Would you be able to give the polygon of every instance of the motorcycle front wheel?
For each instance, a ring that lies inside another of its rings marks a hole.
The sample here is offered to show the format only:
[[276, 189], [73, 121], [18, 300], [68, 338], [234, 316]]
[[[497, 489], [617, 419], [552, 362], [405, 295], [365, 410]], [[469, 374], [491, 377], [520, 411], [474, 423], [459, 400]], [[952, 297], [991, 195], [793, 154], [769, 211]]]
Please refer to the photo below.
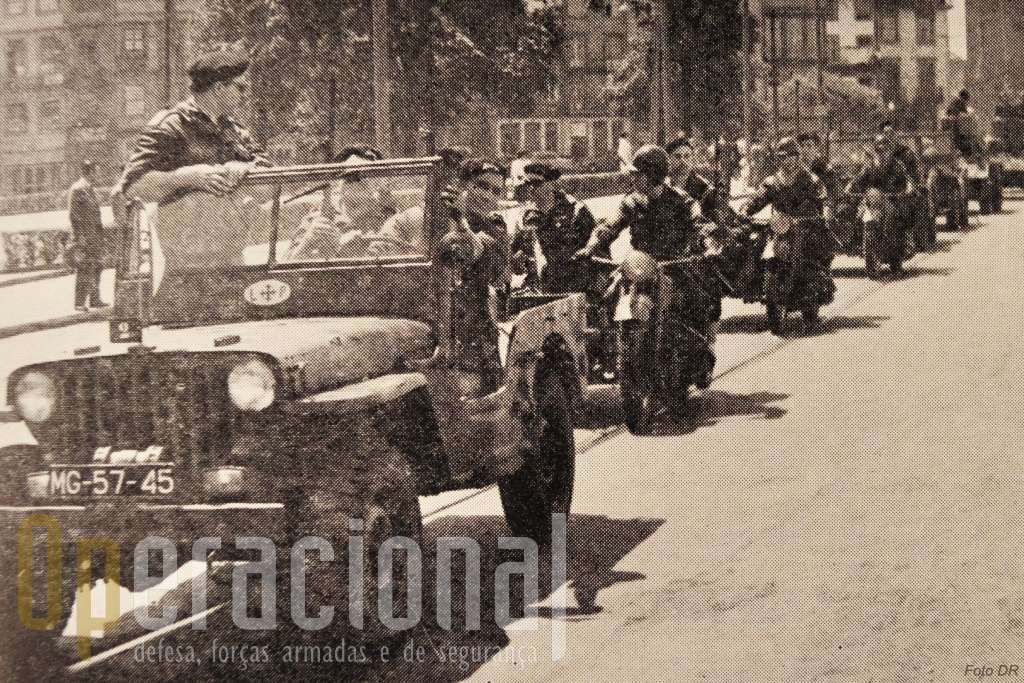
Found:
[[646, 324], [635, 321], [625, 321], [621, 324], [620, 363], [619, 372], [620, 390], [626, 426], [632, 434], [643, 436], [651, 433], [656, 406], [652, 368], [656, 361], [655, 351], [648, 342], [651, 337]]

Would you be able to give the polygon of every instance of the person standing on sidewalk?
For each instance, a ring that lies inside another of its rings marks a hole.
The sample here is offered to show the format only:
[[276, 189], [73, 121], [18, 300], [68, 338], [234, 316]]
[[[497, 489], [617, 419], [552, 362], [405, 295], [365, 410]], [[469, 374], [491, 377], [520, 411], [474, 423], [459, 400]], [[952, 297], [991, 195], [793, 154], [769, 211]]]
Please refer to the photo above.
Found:
[[108, 306], [100, 299], [99, 284], [102, 269], [103, 247], [103, 229], [99, 204], [94, 187], [96, 172], [96, 163], [87, 160], [82, 163], [82, 175], [69, 189], [69, 215], [73, 239], [73, 253], [72, 264], [76, 272], [75, 287], [75, 309], [81, 311]]

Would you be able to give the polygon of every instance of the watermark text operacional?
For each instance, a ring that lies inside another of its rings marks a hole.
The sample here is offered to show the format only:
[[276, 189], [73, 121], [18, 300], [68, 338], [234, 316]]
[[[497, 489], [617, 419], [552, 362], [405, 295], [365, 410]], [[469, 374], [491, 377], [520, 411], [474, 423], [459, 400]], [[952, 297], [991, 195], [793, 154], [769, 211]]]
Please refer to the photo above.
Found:
[[[63, 617], [61, 599], [62, 569], [60, 524], [52, 517], [39, 512], [23, 520], [18, 533], [18, 615], [23, 624], [33, 630], [48, 630], [57, 625]], [[421, 622], [423, 601], [422, 549], [413, 538], [398, 536], [387, 539], [377, 548], [377, 616], [384, 628], [405, 632]], [[250, 631], [278, 628], [277, 597], [278, 548], [270, 539], [256, 536], [236, 537], [232, 543], [237, 550], [256, 551], [260, 559], [234, 563], [231, 579], [231, 620], [237, 628]], [[497, 626], [512, 630], [538, 630], [539, 548], [534, 539], [519, 537], [499, 537], [498, 549], [522, 551], [522, 560], [500, 563], [493, 575], [494, 619]], [[91, 595], [93, 550], [104, 552], [106, 581], [120, 585], [120, 545], [108, 538], [78, 538], [75, 543], [78, 587], [74, 628], [80, 658], [90, 659], [92, 631], [114, 628], [121, 616], [120, 591], [105, 590], [105, 611], [96, 616]], [[439, 537], [436, 542], [436, 621], [446, 631], [452, 628], [452, 558], [456, 551], [465, 555], [465, 629], [481, 629], [480, 545], [469, 537]], [[302, 630], [315, 631], [327, 628], [335, 621], [335, 605], [319, 605], [314, 616], [307, 607], [307, 581], [316, 569], [308, 560], [315, 556], [321, 569], [335, 561], [337, 549], [325, 538], [309, 535], [296, 541], [287, 551], [290, 555], [290, 621]], [[154, 585], [173, 575], [178, 567], [178, 549], [169, 539], [150, 535], [133, 548], [134, 586]], [[364, 629], [364, 545], [362, 520], [354, 519], [350, 524], [347, 548], [343, 549], [348, 567], [347, 622], [353, 629]], [[152, 631], [170, 626], [178, 619], [177, 607], [136, 599], [131, 614], [140, 627]], [[33, 531], [41, 526], [46, 532], [46, 611], [39, 617], [33, 595], [33, 564], [41, 559], [33, 556]], [[551, 567], [553, 587], [565, 578], [565, 514], [552, 515]], [[207, 629], [207, 579], [202, 575], [192, 581], [190, 628], [197, 630]], [[225, 545], [220, 537], [202, 537], [192, 544], [192, 560], [205, 564], [211, 550], [219, 550]], [[513, 577], [521, 577], [524, 613], [520, 618], [511, 616]], [[559, 659], [565, 652], [565, 628], [552, 628], [552, 659]], [[162, 555], [162, 572], [152, 576], [149, 559], [152, 550]], [[258, 610], [251, 610], [249, 585], [255, 581], [260, 585]], [[396, 553], [404, 554], [403, 582], [395, 583]], [[396, 615], [395, 591], [404, 588], [403, 614]]]

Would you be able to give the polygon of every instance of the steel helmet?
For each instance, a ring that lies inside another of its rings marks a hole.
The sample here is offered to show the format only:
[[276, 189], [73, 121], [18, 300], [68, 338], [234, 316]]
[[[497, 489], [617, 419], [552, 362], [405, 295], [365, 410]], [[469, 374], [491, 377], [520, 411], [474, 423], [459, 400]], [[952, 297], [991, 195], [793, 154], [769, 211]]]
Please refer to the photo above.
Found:
[[651, 144], [642, 146], [634, 155], [631, 163], [625, 170], [629, 172], [635, 171], [644, 175], [653, 181], [660, 183], [668, 174], [669, 164], [668, 155], [664, 149], [659, 146]]

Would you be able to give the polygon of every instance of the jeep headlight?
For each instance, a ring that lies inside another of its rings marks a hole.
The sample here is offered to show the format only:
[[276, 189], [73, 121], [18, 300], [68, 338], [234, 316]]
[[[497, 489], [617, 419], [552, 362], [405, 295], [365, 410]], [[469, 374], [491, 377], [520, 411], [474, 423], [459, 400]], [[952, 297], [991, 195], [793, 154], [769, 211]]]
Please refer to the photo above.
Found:
[[265, 363], [255, 358], [236, 365], [230, 372], [227, 383], [230, 397], [235, 405], [240, 409], [244, 410], [257, 411], [265, 409], [273, 403], [275, 396], [275, 387], [276, 381], [272, 369]]
[[19, 379], [14, 391], [15, 403], [19, 413], [24, 420], [31, 422], [43, 422], [51, 416], [56, 402], [56, 387], [54, 381], [48, 374], [38, 371], [31, 371]]

